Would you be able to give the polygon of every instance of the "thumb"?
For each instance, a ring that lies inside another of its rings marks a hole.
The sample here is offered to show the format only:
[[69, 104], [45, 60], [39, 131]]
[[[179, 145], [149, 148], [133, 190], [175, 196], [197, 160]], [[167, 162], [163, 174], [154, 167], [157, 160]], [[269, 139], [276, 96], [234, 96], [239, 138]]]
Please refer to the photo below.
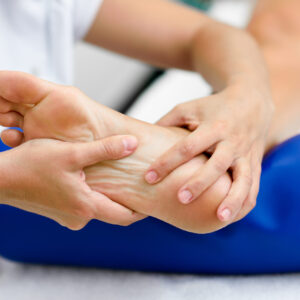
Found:
[[120, 159], [129, 155], [132, 154], [137, 147], [138, 143], [137, 139], [133, 136], [125, 135], [121, 135], [117, 136], [112, 136], [99, 140], [91, 142], [85, 143], [73, 143], [73, 152], [75, 159], [75, 164], [77, 168], [79, 167], [83, 168], [106, 160], [113, 160]]
[[112, 224], [116, 224], [126, 226], [145, 218], [146, 216], [139, 213], [135, 212], [124, 206], [118, 203], [113, 201], [103, 194], [99, 193], [93, 190], [91, 193], [90, 203], [93, 203], [94, 208], [95, 212], [95, 219]]

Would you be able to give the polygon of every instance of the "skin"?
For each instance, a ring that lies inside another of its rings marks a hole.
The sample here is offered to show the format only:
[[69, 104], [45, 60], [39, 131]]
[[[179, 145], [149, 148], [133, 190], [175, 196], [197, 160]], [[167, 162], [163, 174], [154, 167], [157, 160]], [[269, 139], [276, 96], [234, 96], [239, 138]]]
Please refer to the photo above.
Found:
[[[229, 98], [236, 99], [236, 103], [232, 100], [232, 107], [241, 107], [236, 104], [243, 97], [243, 110], [251, 112], [244, 117], [250, 122], [248, 128], [252, 128], [254, 134], [261, 131], [267, 121], [269, 102], [266, 74], [258, 48], [252, 38], [244, 32], [216, 22], [196, 11], [165, 1], [129, 0], [125, 2], [120, 0], [105, 0], [85, 40], [91, 43], [127, 55], [141, 59], [163, 67], [177, 67], [201, 72], [214, 86], [217, 91], [230, 90], [240, 91], [233, 96], [227, 96], [221, 92], [220, 97], [221, 107]], [[10, 188], [6, 183], [3, 188], [11, 190], [20, 190], [19, 194], [15, 193], [8, 201], [16, 206], [48, 216], [70, 228], [81, 228], [91, 217], [95, 217], [112, 223], [123, 224], [128, 224], [142, 217], [134, 214], [126, 208], [110, 203], [101, 213], [82, 208], [73, 210], [73, 204], [72, 199], [76, 199], [77, 194], [84, 194], [84, 190], [69, 194], [69, 183], [65, 181], [64, 174], [69, 172], [68, 164], [62, 164], [65, 168], [51, 177], [56, 179], [55, 184], [68, 196], [65, 200], [68, 207], [60, 207], [63, 211], [68, 209], [68, 214], [78, 216], [79, 222], [69, 222], [67, 218], [56, 217], [48, 211], [54, 209], [59, 216], [59, 203], [49, 199], [60, 199], [61, 192], [43, 197], [44, 201], [49, 196], [48, 200], [44, 202], [37, 195], [41, 195], [46, 188], [50, 191], [51, 187], [40, 183], [38, 171], [43, 172], [46, 168], [53, 171], [48, 161], [39, 154], [39, 168], [28, 164], [25, 171], [21, 164], [14, 165], [14, 155], [30, 162], [28, 152], [31, 148], [30, 143], [17, 150], [1, 155], [11, 163], [11, 178], [18, 178], [18, 174], [25, 174], [20, 183], [14, 180], [10, 181]], [[257, 109], [257, 102], [260, 110], [265, 112], [262, 124], [251, 123], [253, 107]], [[181, 185], [174, 179], [174, 186], [177, 192], [182, 184], [191, 176], [191, 172], [185, 172], [185, 176], [181, 176]], [[102, 151], [108, 150], [114, 153], [114, 148], [119, 149], [118, 143], [114, 145], [114, 140], [109, 140]], [[75, 149], [60, 152], [61, 156], [66, 155], [64, 159], [57, 154], [57, 159], [66, 162]], [[198, 143], [199, 139], [190, 135], [195, 143], [196, 155], [209, 147], [209, 143], [200, 151]], [[232, 120], [231, 124], [234, 128], [239, 121], [233, 115], [227, 114], [226, 118]], [[14, 132], [6, 136], [13, 145], [14, 136], [18, 141], [18, 133]], [[182, 158], [182, 163], [191, 159], [191, 154], [189, 150]], [[253, 87], [258, 91], [259, 96], [248, 97]], [[223, 139], [228, 139], [238, 133], [228, 131]], [[253, 205], [253, 201], [243, 205], [244, 209], [248, 211]], [[49, 148], [56, 156], [55, 147], [50, 147], [54, 142], [49, 142]], [[45, 144], [41, 144], [40, 148], [41, 154], [46, 152], [42, 149], [48, 148]], [[206, 163], [206, 169], [214, 169], [215, 165]], [[212, 121], [207, 114], [207, 120], [201, 120], [208, 125]], [[213, 111], [213, 107], [209, 107], [211, 101], [207, 101], [206, 109]], [[181, 149], [186, 149], [186, 142], [182, 142]], [[18, 115], [10, 114], [10, 118], [18, 118]], [[36, 189], [29, 188], [33, 181]], [[223, 49], [213, 53], [210, 49]], [[6, 198], [5, 191], [1, 191], [4, 195], [0, 199]], [[89, 201], [81, 198], [82, 203]], [[55, 207], [51, 207], [51, 203], [55, 203]], [[218, 177], [223, 175], [218, 171]], [[69, 148], [65, 142], [64, 147]], [[190, 136], [185, 132], [185, 137]], [[5, 183], [5, 178], [0, 182]], [[26, 196], [21, 190], [26, 191]], [[44, 207], [43, 212], [39, 207]], [[175, 155], [171, 153], [170, 158]]]
[[[181, 171], [175, 175], [172, 183], [164, 185], [165, 182], [159, 183], [155, 189], [149, 190], [139, 176], [157, 154], [156, 141], [159, 145], [159, 149], [169, 146], [178, 139], [181, 134], [182, 138], [187, 133], [183, 131], [172, 132], [175, 129], [168, 130], [133, 120], [114, 112], [97, 104], [91, 111], [100, 113], [99, 118], [101, 124], [97, 126], [97, 120], [91, 127], [81, 124], [78, 129], [70, 123], [70, 131], [61, 134], [59, 130], [54, 132], [60, 139], [65, 135], [68, 140], [76, 139], [86, 141], [94, 137], [100, 137], [104, 132], [114, 134], [109, 131], [113, 128], [120, 132], [127, 131], [139, 135], [141, 147], [134, 158], [126, 159], [119, 164], [110, 162], [87, 169], [89, 184], [95, 188], [108, 193], [115, 197], [117, 201], [131, 205], [150, 215], [159, 216], [163, 219], [182, 228], [197, 232], [206, 232], [214, 230], [222, 226], [215, 217], [215, 211], [229, 188], [230, 182], [227, 177], [217, 186], [214, 194], [206, 201], [204, 195], [191, 205], [178, 207], [176, 202], [170, 200], [171, 196], [175, 197], [174, 191], [176, 179], [181, 177], [185, 172], [189, 172], [192, 165], [200, 164], [207, 159], [199, 157], [202, 162], [196, 162]], [[272, 125], [268, 135], [268, 142], [265, 149], [266, 152], [274, 146], [297, 133], [300, 127], [299, 114], [300, 110], [299, 99], [298, 79], [300, 75], [300, 65], [297, 63], [300, 25], [295, 15], [299, 5], [296, 1], [291, 1], [288, 6], [282, 5], [272, 6], [270, 1], [260, 2], [267, 5], [258, 7], [248, 29], [258, 40], [264, 53], [271, 75], [271, 80], [275, 102], [275, 114], [272, 120]], [[86, 106], [74, 105], [74, 99], [88, 100], [76, 90], [63, 87], [64, 93], [59, 89], [58, 95], [54, 93], [53, 97], [67, 105], [71, 105], [64, 102], [68, 97], [72, 99], [72, 107], [53, 108], [55, 113], [51, 116], [58, 116], [58, 112], [64, 111], [76, 116], [86, 114], [91, 118]], [[18, 110], [13, 103], [2, 102], [2, 111], [18, 111], [22, 114], [6, 113], [1, 116], [1, 122], [5, 125], [25, 125], [22, 115], [28, 110], [18, 105]], [[43, 123], [41, 119], [44, 113], [49, 114], [47, 103], [43, 101], [46, 110], [37, 110], [38, 114], [30, 114], [37, 119], [33, 124], [35, 134], [39, 137], [43, 136], [46, 128], [37, 125]], [[7, 143], [16, 145], [22, 142], [24, 137], [15, 131], [5, 131], [3, 138]], [[6, 73], [6, 79], [14, 83], [12, 90], [21, 83], [16, 84], [16, 77]], [[281, 31], [275, 30], [279, 20], [287, 25], [287, 29]], [[26, 85], [35, 94], [39, 94], [34, 85], [30, 85], [26, 80]], [[101, 167], [107, 171], [99, 176], [98, 172]], [[24, 95], [29, 91], [18, 92], [24, 101]], [[100, 136], [98, 130], [93, 131], [93, 126], [101, 129]], [[61, 126], [67, 120], [63, 114]], [[103, 119], [113, 117], [107, 124]], [[187, 217], [190, 223], [185, 223]], [[148, 147], [151, 139], [152, 146]], [[81, 121], [85, 122], [84, 115]], [[119, 192], [122, 188], [122, 197]], [[117, 119], [116, 124], [112, 119]], [[31, 139], [29, 126], [29, 138]], [[81, 109], [77, 112], [76, 107]], [[7, 87], [8, 82], [4, 82]], [[29, 103], [33, 101], [25, 100]], [[50, 101], [52, 106], [54, 101]], [[157, 188], [161, 185], [161, 189]]]
[[0, 94], [2, 98], [0, 105], [0, 124], [4, 126], [18, 126], [24, 129], [24, 135], [14, 130], [8, 130], [3, 133], [2, 138], [7, 144], [14, 145], [34, 139], [47, 138], [52, 138], [68, 142], [89, 142], [117, 134], [127, 134], [134, 135], [138, 140], [139, 145], [137, 149], [130, 157], [116, 161], [110, 160], [84, 169], [87, 182], [91, 189], [105, 195], [120, 204], [142, 214], [153, 216], [185, 230], [200, 233], [205, 233], [217, 230], [227, 224], [217, 219], [216, 211], [219, 204], [225, 197], [230, 188], [231, 182], [229, 175], [225, 174], [190, 206], [185, 206], [176, 201], [176, 193], [182, 179], [203, 166], [207, 158], [203, 155], [197, 157], [178, 168], [164, 181], [154, 186], [148, 185], [143, 178], [144, 172], [158, 156], [188, 134], [186, 130], [175, 128], [167, 128], [149, 124], [130, 118], [91, 100], [78, 90], [74, 88], [52, 84], [25, 73], [1, 71], [0, 76]]
[[[1, 95], [18, 103], [24, 100], [28, 103], [32, 103], [32, 95], [40, 95], [43, 100], [35, 99], [39, 104], [32, 108], [2, 100], [1, 111], [6, 113], [1, 115], [0, 122], [4, 125], [19, 125], [25, 129], [25, 140], [37, 137], [49, 136], [67, 140], [86, 141], [116, 133], [127, 133], [134, 134], [138, 137], [140, 145], [135, 154], [118, 162], [106, 162], [86, 169], [87, 180], [92, 188], [106, 193], [117, 201], [131, 208], [149, 215], [155, 216], [184, 229], [196, 232], [208, 232], [221, 228], [223, 223], [219, 222], [215, 215], [216, 209], [229, 190], [230, 180], [227, 176], [218, 181], [215, 185], [189, 206], [181, 206], [174, 199], [176, 195], [175, 191], [181, 180], [193, 168], [203, 168], [206, 158], [201, 156], [188, 163], [172, 173], [170, 182], [166, 180], [150, 188], [141, 178], [144, 171], [147, 167], [163, 149], [169, 147], [187, 134], [184, 130], [154, 126], [131, 119], [93, 102], [76, 90], [38, 81], [30, 76], [18, 73], [2, 72], [2, 81], [0, 76], [0, 86], [6, 86]], [[275, 112], [269, 133], [265, 153], [273, 147], [299, 132], [300, 124], [299, 114], [300, 112], [298, 80], [300, 76], [299, 51], [299, 43], [300, 23], [295, 12], [299, 10], [299, 2], [291, 0], [288, 6], [275, 2], [261, 1], [247, 29], [256, 37], [262, 48], [270, 73], [275, 106]], [[14, 131], [5, 131], [3, 137], [6, 142], [16, 145], [24, 141], [24, 136]], [[15, 93], [21, 96], [19, 100], [11, 96]], [[10, 95], [3, 95], [7, 90], [11, 87]], [[41, 94], [40, 88], [46, 92], [47, 96]], [[51, 121], [45, 124], [44, 119]], [[11, 111], [19, 111], [18, 115]], [[51, 120], [55, 116], [55, 123]], [[284, 29], [280, 24], [285, 24]], [[280, 25], [280, 30], [275, 27]]]
[[199, 154], [208, 151], [213, 154], [204, 167], [184, 177], [177, 191], [177, 197], [182, 203], [187, 204], [194, 200], [230, 168], [233, 174], [233, 183], [230, 191], [218, 209], [218, 218], [223, 221], [233, 220], [247, 214], [255, 204], [260, 176], [260, 168], [273, 109], [268, 76], [262, 56], [257, 45], [252, 37], [244, 31], [213, 21], [202, 13], [168, 1], [156, 0], [105, 0], [86, 38], [88, 42], [121, 54], [133, 57], [161, 67], [181, 68], [201, 73], [216, 91], [215, 95], [185, 103], [178, 106], [164, 117], [158, 124], [164, 126], [186, 126], [191, 132], [153, 162], [145, 174], [145, 180], [152, 185], [166, 178], [172, 171]]
[[[107, 161], [85, 169], [87, 181], [92, 189], [104, 193], [116, 201], [136, 211], [159, 218], [183, 229], [194, 232], [205, 233], [219, 229], [225, 224], [216, 217], [217, 208], [229, 191], [231, 182], [229, 176], [223, 176], [196, 201], [187, 206], [182, 205], [174, 200], [176, 196], [176, 189], [180, 186], [181, 178], [187, 176], [193, 170], [203, 168], [206, 160], [206, 156], [200, 156], [187, 163], [176, 170], [165, 180], [153, 186], [146, 185], [142, 178], [143, 173], [155, 158], [159, 156], [161, 151], [166, 150], [188, 134], [185, 130], [174, 128], [166, 128], [148, 124], [135, 120], [111, 110], [89, 99], [79, 91], [73, 88], [56, 85], [39, 80], [27, 74], [12, 72], [0, 72], [0, 86], [5, 86], [1, 92], [2, 99], [0, 107], [2, 112], [0, 119], [0, 124], [8, 126], [21, 126], [24, 130], [24, 136], [18, 132], [10, 130], [4, 132], [2, 138], [8, 144], [15, 146], [25, 141], [36, 138], [50, 137], [68, 141], [77, 141], [86, 142], [110, 135], [128, 133], [137, 136], [139, 143], [139, 148], [130, 158], [126, 158], [120, 161]], [[261, 45], [269, 66], [276, 105], [276, 113], [273, 119], [265, 151], [297, 133], [300, 126], [299, 117], [300, 107], [298, 103], [299, 91], [296, 81], [291, 79], [300, 77], [300, 68], [295, 62], [297, 51], [293, 52], [294, 56], [287, 55], [292, 52], [289, 46], [295, 35], [291, 35], [289, 43], [283, 48], [280, 37], [275, 45], [273, 40], [267, 43], [268, 34], [264, 33], [265, 25], [258, 21], [261, 16], [255, 15], [248, 29], [255, 35], [259, 33], [261, 38], [266, 41]], [[280, 57], [286, 57], [285, 63], [278, 63]], [[283, 33], [285, 39], [288, 33]]]
[[[277, 140], [280, 140], [284, 139], [284, 136], [286, 136], [286, 132], [290, 132], [288, 133], [290, 134], [295, 131], [290, 127], [288, 130], [286, 126], [284, 135], [283, 133], [280, 139], [278, 137], [278, 135], [274, 134], [269, 134], [270, 140], [273, 140], [273, 143], [270, 143], [268, 147], [270, 148], [272, 146], [269, 146], [275, 144]], [[14, 132], [15, 133], [9, 132], [11, 133], [6, 133], [6, 137], [7, 139], [12, 141], [18, 139], [18, 133]], [[207, 226], [208, 229], [206, 229], [207, 231], [212, 230], [213, 226], [209, 225], [206, 225], [203, 227]], [[277, 131], [273, 129], [276, 128], [277, 127], [273, 125], [272, 128], [274, 128], [269, 132], [277, 132]], [[214, 222], [214, 218], [208, 220], [207, 223], [212, 223]], [[278, 113], [276, 118], [273, 118], [273, 120], [280, 119], [280, 117]], [[95, 26], [98, 27], [94, 24], [93, 28], [92, 28], [91, 32], [93, 32]], [[11, 114], [10, 113], [10, 117], [8, 119], [12, 120], [13, 118]], [[250, 210], [253, 206], [253, 202], [252, 205], [248, 208], [246, 208]], [[284, 99], [284, 97], [277, 97], [277, 99]], [[195, 230], [197, 232], [201, 232], [202, 229], [198, 230], [199, 231]], [[225, 40], [221, 39], [223, 38], [217, 40], [223, 41]], [[233, 36], [237, 37], [237, 35], [233, 34]], [[282, 103], [282, 101], [278, 100], [278, 102]], [[208, 211], [214, 211], [214, 209], [212, 209]], [[214, 228], [218, 228], [219, 224]], [[24, 151], [23, 157], [24, 156], [26, 152]], [[231, 89], [228, 89], [225, 91], [229, 91]], [[9, 120], [7, 120], [5, 121], [9, 123]], [[198, 227], [193, 225], [193, 226], [190, 227]], [[282, 93], [281, 96], [285, 94], [283, 93]], [[277, 123], [276, 122], [272, 122], [275, 124]], [[226, 194], [228, 193], [223, 193], [223, 195]], [[209, 205], [208, 205], [205, 207], [209, 207]], [[278, 125], [280, 123], [278, 122], [277, 122]], [[184, 226], [185, 225], [181, 226], [183, 228]], [[281, 56], [277, 56], [277, 58], [279, 57]], [[209, 40], [209, 37], [205, 37], [208, 38]], [[98, 30], [94, 31], [97, 32], [97, 31]], [[202, 47], [204, 46], [202, 45], [201, 45]], [[277, 55], [273, 56], [276, 57], [276, 56]], [[274, 80], [273, 78], [272, 82]], [[277, 81], [280, 82], [280, 80]], [[289, 111], [292, 112], [292, 110]], [[284, 124], [284, 122], [281, 123]], [[281, 127], [284, 128], [284, 126]], [[202, 231], [205, 232], [205, 230]], [[277, 135], [277, 138], [274, 137], [276, 137]], [[65, 155], [67, 156], [66, 153]], [[214, 23], [213, 25], [215, 25]], [[212, 36], [214, 36], [213, 34]], [[207, 53], [209, 53], [208, 51]], [[284, 53], [286, 54], [288, 53]], [[289, 55], [285, 55], [287, 56]], [[217, 75], [216, 77], [218, 77]], [[280, 90], [279, 88], [278, 90]], [[220, 198], [222, 198], [221, 196]], [[171, 221], [170, 223], [172, 223]], [[192, 228], [191, 230], [193, 230]], [[262, 28], [261, 29], [262, 31]], [[217, 30], [216, 31], [217, 33]], [[222, 95], [221, 96], [222, 98]], [[190, 169], [189, 170], [190, 172]], [[163, 220], [163, 217], [162, 218]]]
[[0, 203], [12, 206], [42, 215], [49, 218], [70, 229], [77, 230], [82, 228], [92, 219], [96, 219], [119, 225], [127, 225], [144, 217], [112, 201], [105, 196], [91, 189], [86, 182], [83, 168], [103, 160], [121, 158], [133, 152], [133, 147], [130, 151], [122, 142], [127, 141], [135, 148], [137, 144], [135, 138], [116, 136], [90, 143], [68, 143], [47, 139], [30, 141], [12, 150], [0, 153], [0, 158], [2, 173], [0, 187]]

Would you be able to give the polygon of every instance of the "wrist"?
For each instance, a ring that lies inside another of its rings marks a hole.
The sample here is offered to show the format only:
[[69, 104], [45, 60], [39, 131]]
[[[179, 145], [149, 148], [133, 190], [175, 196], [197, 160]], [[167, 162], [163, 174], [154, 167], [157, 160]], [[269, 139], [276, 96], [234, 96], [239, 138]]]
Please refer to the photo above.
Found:
[[229, 79], [226, 86], [228, 88], [238, 88], [249, 89], [253, 88], [259, 91], [263, 92], [267, 94], [270, 94], [271, 89], [269, 77], [268, 73], [264, 69], [260, 71], [258, 70], [249, 70], [239, 74], [232, 75]]
[[269, 130], [274, 113], [274, 106], [270, 89], [268, 88], [268, 84], [264, 85], [264, 84], [260, 85], [254, 82], [249, 81], [236, 84], [232, 85], [226, 88], [223, 92], [225, 95], [224, 100], [230, 105], [239, 106], [238, 111], [242, 111], [247, 112], [250, 118], [255, 118], [257, 124], [260, 124], [260, 128], [261, 136], [265, 135], [266, 137]]
[[273, 113], [274, 108], [271, 91], [270, 85], [268, 80], [263, 78], [260, 80], [254, 79], [250, 77], [243, 77], [236, 80], [226, 87], [225, 91], [229, 97], [228, 98], [229, 100], [236, 99], [245, 99], [251, 103], [255, 104], [257, 102], [261, 103], [261, 105], [265, 104], [266, 109], [271, 113]]

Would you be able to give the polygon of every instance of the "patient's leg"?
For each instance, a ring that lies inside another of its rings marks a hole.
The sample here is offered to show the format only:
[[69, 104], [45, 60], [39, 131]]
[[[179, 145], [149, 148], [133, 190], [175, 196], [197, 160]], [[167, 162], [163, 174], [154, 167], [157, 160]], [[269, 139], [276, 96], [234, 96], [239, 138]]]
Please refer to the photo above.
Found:
[[[139, 139], [139, 146], [135, 153], [129, 157], [118, 161], [108, 161], [86, 169], [86, 175], [87, 181], [92, 188], [105, 194], [114, 200], [138, 212], [158, 218], [183, 229], [195, 232], [207, 232], [219, 229], [225, 225], [217, 220], [216, 211], [219, 204], [225, 197], [230, 187], [231, 181], [227, 174], [223, 176], [196, 201], [187, 206], [180, 204], [177, 200], [176, 195], [182, 181], [188, 176], [201, 167], [206, 159], [204, 155], [197, 157], [177, 169], [164, 181], [154, 186], [150, 186], [144, 182], [143, 175], [152, 161], [188, 133], [184, 130], [176, 128], [165, 128], [141, 122], [123, 115], [93, 101], [76, 89], [56, 85], [39, 80], [32, 76], [21, 73], [11, 72], [0, 72], [0, 95], [3, 97], [0, 103], [0, 124], [7, 126], [19, 126], [23, 128], [25, 140], [36, 138], [50, 137], [66, 141], [88, 141], [116, 134], [133, 134]], [[3, 98], [8, 99], [16, 103], [7, 102]]]

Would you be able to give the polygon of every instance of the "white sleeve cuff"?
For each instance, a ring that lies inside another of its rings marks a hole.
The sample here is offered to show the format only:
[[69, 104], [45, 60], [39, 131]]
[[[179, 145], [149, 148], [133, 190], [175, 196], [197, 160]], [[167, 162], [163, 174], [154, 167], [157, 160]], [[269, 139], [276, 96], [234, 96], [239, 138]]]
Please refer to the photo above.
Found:
[[74, 37], [75, 41], [77, 41], [83, 39], [87, 33], [92, 24], [101, 5], [103, 1], [104, 0], [74, 0]]

